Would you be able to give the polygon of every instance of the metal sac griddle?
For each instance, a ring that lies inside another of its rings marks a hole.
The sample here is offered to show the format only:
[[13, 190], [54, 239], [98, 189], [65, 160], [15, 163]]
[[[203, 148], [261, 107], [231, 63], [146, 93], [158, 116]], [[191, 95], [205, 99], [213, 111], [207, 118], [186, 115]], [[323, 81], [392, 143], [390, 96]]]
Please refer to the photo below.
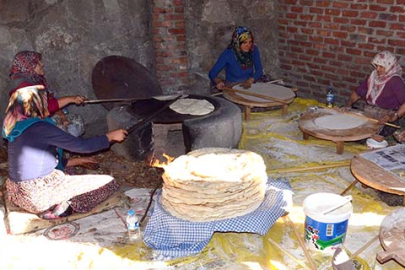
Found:
[[[153, 97], [159, 96], [163, 96], [162, 90], [155, 77], [143, 66], [132, 59], [120, 56], [109, 56], [100, 60], [93, 69], [92, 78], [93, 89], [96, 96], [102, 101], [108, 101], [101, 104], [110, 111], [120, 100], [128, 104], [129, 112], [138, 119], [142, 119], [139, 125], [135, 123], [134, 127], [139, 126], [148, 122], [165, 123], [178, 123], [188, 119], [203, 117], [177, 113], [169, 108], [170, 103], [172, 103], [172, 99], [166, 100], [161, 100]], [[191, 95], [179, 97], [183, 98], [204, 99], [210, 102], [214, 105], [215, 109], [219, 108], [220, 104], [214, 99], [208, 96]], [[174, 95], [173, 99], [177, 97]]]
[[[109, 56], [100, 60], [93, 69], [92, 76], [92, 84], [93, 90], [97, 98], [102, 99], [136, 98], [142, 99], [162, 95], [162, 89], [154, 76], [144, 66], [129, 58], [121, 56]], [[106, 102], [102, 104], [107, 110], [111, 110], [115, 104]]]

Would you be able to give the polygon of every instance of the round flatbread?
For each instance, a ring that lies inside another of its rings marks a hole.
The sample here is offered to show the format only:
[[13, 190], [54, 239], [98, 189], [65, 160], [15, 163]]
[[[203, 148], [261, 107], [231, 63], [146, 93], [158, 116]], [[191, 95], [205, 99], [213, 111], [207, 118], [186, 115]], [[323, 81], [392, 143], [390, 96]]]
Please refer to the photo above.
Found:
[[157, 100], [162, 101], [172, 100], [178, 97], [180, 95], [163, 95], [159, 96], [154, 96], [153, 98]]
[[367, 122], [367, 120], [354, 116], [342, 114], [335, 114], [331, 115], [328, 115], [317, 118], [314, 121], [315, 125], [322, 128], [327, 129], [342, 130], [355, 128], [360, 126]]
[[265, 196], [267, 177], [265, 164], [261, 156], [251, 151], [225, 148], [202, 148], [181, 156], [164, 167], [165, 172], [162, 176], [164, 182], [160, 202], [167, 212], [176, 217], [193, 222], [203, 222], [221, 220], [247, 214], [255, 210], [263, 201]]
[[[250, 88], [246, 89], [239, 85], [233, 87], [233, 89], [242, 90], [246, 92], [250, 92], [256, 94], [258, 94], [285, 101], [291, 100], [295, 97], [295, 93], [291, 89], [284, 86], [275, 84], [258, 82], [253, 84]], [[265, 99], [258, 97], [253, 96], [240, 93], [236, 93], [236, 95], [240, 96], [248, 100], [259, 102], [271, 102], [271, 100]]]
[[214, 105], [209, 102], [209, 101], [202, 99], [183, 98], [178, 100], [177, 101], [170, 105], [170, 109], [180, 114], [197, 115], [205, 115], [210, 113], [215, 109]]

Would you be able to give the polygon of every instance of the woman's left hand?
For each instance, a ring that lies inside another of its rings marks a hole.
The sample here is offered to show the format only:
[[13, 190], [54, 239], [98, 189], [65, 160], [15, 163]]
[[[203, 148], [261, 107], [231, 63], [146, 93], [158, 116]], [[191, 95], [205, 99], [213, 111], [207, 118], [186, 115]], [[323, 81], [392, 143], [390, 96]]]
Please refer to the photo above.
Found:
[[242, 87], [245, 89], [249, 89], [253, 83], [255, 81], [253, 80], [255, 79], [251, 78], [249, 79], [243, 83], [242, 82]]
[[389, 113], [388, 117], [388, 121], [390, 122], [394, 122], [398, 120], [399, 118], [398, 113], [396, 112], [393, 112]]
[[382, 124], [384, 124], [388, 122], [396, 122], [394, 121], [398, 120], [398, 115], [394, 112], [390, 112], [390, 113], [386, 115], [379, 119], [379, 123]]

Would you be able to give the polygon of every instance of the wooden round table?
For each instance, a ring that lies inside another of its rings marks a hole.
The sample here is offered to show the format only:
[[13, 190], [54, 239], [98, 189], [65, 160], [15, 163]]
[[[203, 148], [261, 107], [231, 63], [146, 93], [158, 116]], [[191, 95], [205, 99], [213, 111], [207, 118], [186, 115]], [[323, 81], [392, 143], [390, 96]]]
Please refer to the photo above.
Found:
[[[405, 182], [401, 178], [390, 172], [384, 169], [375, 163], [356, 154], [351, 161], [351, 170], [356, 179], [366, 186], [382, 191], [394, 194], [401, 195], [405, 195]], [[357, 181], [356, 181], [350, 185], [354, 185]]]
[[[256, 107], [260, 107], [264, 108], [282, 106], [282, 115], [286, 115], [288, 111], [288, 104], [294, 101], [296, 88], [289, 88], [281, 85], [269, 83], [263, 83], [259, 82], [252, 85], [250, 89], [245, 89], [241, 86], [238, 85], [234, 86], [228, 90], [224, 89], [223, 94], [225, 98], [233, 102], [244, 106], [244, 110], [245, 120], [249, 120], [250, 116], [251, 108]], [[243, 93], [241, 92], [249, 92], [251, 95]], [[236, 92], [231, 90], [242, 91], [240, 92]]]
[[[324, 108], [320, 108], [314, 107], [303, 114], [300, 118], [298, 122], [299, 127], [303, 133], [303, 136], [306, 141], [309, 137], [309, 135], [318, 138], [335, 142], [338, 154], [342, 154], [344, 150], [344, 141], [356, 141], [368, 138], [373, 135], [379, 130], [379, 126], [378, 122], [370, 121], [364, 121], [363, 124], [356, 127], [345, 129], [335, 129], [331, 128], [327, 129], [319, 126], [316, 123], [316, 119], [324, 116], [342, 114], [338, 111], [334, 109]], [[351, 110], [349, 114], [354, 116], [352, 117], [357, 117], [367, 119], [367, 115], [360, 111]]]

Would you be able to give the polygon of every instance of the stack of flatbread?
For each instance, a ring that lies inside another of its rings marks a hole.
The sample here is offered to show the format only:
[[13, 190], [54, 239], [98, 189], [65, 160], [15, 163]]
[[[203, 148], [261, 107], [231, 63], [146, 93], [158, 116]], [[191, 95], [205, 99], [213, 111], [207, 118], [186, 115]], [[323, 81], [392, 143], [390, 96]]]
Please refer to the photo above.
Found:
[[219, 148], [203, 148], [179, 157], [164, 168], [166, 172], [162, 175], [164, 182], [160, 203], [170, 214], [181, 219], [196, 222], [206, 222], [226, 219], [244, 215], [257, 209], [264, 199], [267, 179], [266, 167], [261, 156], [253, 152], [242, 150]]

